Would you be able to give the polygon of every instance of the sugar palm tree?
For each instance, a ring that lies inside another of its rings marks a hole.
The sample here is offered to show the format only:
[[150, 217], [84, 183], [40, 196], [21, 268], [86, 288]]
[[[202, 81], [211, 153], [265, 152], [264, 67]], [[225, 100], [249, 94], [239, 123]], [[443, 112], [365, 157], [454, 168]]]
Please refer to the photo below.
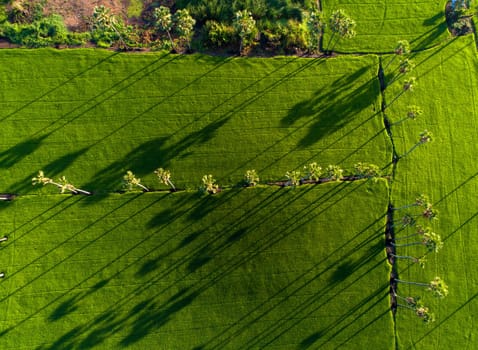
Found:
[[215, 183], [216, 181], [211, 174], [207, 175], [202, 176], [202, 184], [201, 191], [203, 192], [207, 192], [211, 194], [215, 194], [215, 193], [219, 192], [220, 188], [218, 184]]
[[403, 247], [417, 245], [424, 245], [430, 253], [431, 252], [437, 252], [443, 247], [443, 243], [441, 239], [441, 236], [430, 230], [426, 230], [422, 235], [422, 239], [419, 241], [412, 242], [408, 243], [401, 243], [403, 244], [397, 243], [392, 243], [393, 246], [398, 247]]
[[153, 13], [153, 17], [155, 21], [154, 23], [158, 30], [162, 32], [166, 32], [170, 41], [172, 49], [175, 49], [173, 40], [171, 34], [171, 30], [173, 25], [173, 21], [171, 13], [169, 7], [161, 6], [154, 9]]
[[395, 278], [396, 283], [401, 283], [418, 286], [423, 287], [427, 287], [427, 290], [431, 292], [433, 296], [440, 298], [446, 297], [448, 294], [448, 287], [443, 280], [439, 277], [435, 277], [433, 280], [428, 283], [406, 281]]
[[415, 150], [417, 147], [426, 143], [428, 143], [432, 141], [432, 134], [430, 131], [426, 130], [425, 130], [419, 134], [419, 139], [417, 143], [413, 146], [406, 152], [401, 156], [399, 157], [401, 158], [405, 157]]
[[253, 43], [258, 31], [256, 26], [256, 22], [252, 16], [251, 12], [246, 10], [238, 11], [235, 13], [235, 17], [233, 21], [233, 26], [239, 37], [240, 41], [239, 53], [242, 54], [244, 48], [249, 46]]
[[359, 163], [354, 164], [355, 174], [357, 176], [360, 178], [374, 179], [375, 181], [381, 176], [381, 172], [379, 166], [375, 165], [375, 164], [359, 162]]
[[409, 106], [409, 109], [405, 117], [393, 123], [391, 123], [391, 127], [392, 126], [398, 125], [407, 120], [414, 120], [424, 112], [420, 109], [420, 107], [413, 105], [414, 106]]
[[422, 319], [424, 323], [434, 322], [435, 318], [434, 314], [430, 313], [429, 308], [424, 305], [419, 297], [403, 297], [399, 296], [395, 291], [394, 295], [397, 299], [405, 302], [405, 304], [397, 302], [397, 306], [402, 308], [409, 309], [415, 312], [416, 316]]
[[340, 167], [337, 165], [329, 165], [326, 170], [326, 172], [328, 176], [329, 179], [333, 181], [338, 181], [342, 180], [344, 170]]
[[252, 170], [247, 170], [244, 176], [245, 182], [247, 185], [248, 186], [253, 187], [251, 186], [256, 186], [260, 180], [257, 173], [255, 169], [250, 169]]
[[140, 178], [136, 178], [134, 174], [131, 170], [128, 170], [124, 176], [123, 177], [123, 186], [127, 189], [125, 190], [131, 191], [135, 185], [141, 188], [145, 191], [149, 191], [149, 189], [143, 185], [141, 184], [141, 180]]
[[306, 170], [306, 179], [315, 181], [319, 181], [320, 177], [323, 173], [323, 171], [322, 167], [317, 164], [316, 162], [313, 162], [304, 167], [305, 172]]
[[399, 224], [395, 224], [391, 226], [394, 227], [400, 226], [401, 228], [410, 227], [414, 226], [416, 224], [416, 220], [411, 214], [407, 213], [399, 220]]
[[432, 220], [436, 219], [438, 215], [438, 211], [435, 209], [433, 207], [431, 203], [427, 203], [426, 207], [420, 215], [422, 217], [431, 221]]
[[91, 195], [91, 193], [89, 192], [75, 187], [73, 184], [69, 183], [65, 176], [61, 176], [63, 177], [60, 177], [59, 182], [61, 185], [60, 189], [61, 193], [64, 193], [65, 191], [69, 191], [76, 194], [79, 193], [81, 193], [87, 195]]
[[420, 207], [424, 206], [424, 207], [429, 203], [429, 199], [427, 195], [425, 194], [420, 194], [420, 195], [416, 197], [414, 202], [400, 207], [394, 207], [391, 209], [396, 210], [400, 210], [407, 209], [411, 207]]
[[[356, 35], [355, 26], [356, 28], [356, 22], [350, 17], [342, 9], [338, 9], [332, 13], [329, 19], [329, 27], [332, 33], [326, 48], [326, 52], [332, 52], [335, 46], [341, 38], [347, 39], [352, 38]], [[331, 44], [337, 35], [337, 38], [331, 47]]]
[[296, 186], [300, 185], [301, 175], [301, 174], [300, 170], [294, 170], [292, 171], [287, 171], [285, 175], [288, 180], [287, 185], [290, 186]]
[[388, 70], [387, 69], [394, 61], [397, 57], [401, 57], [405, 55], [410, 53], [410, 45], [408, 41], [406, 40], [401, 40], [399, 41], [398, 41], [396, 46], [394, 50], [394, 54], [395, 54], [392, 58], [384, 68], [384, 70]]
[[173, 192], [177, 190], [171, 180], [171, 175], [170, 171], [162, 168], [159, 168], [155, 170], [154, 173], [158, 178], [159, 181], [164, 184], [171, 187]]
[[404, 76], [412, 71], [415, 67], [416, 66], [412, 59], [404, 58], [400, 60], [400, 63], [396, 73], [390, 80], [386, 85], [389, 86], [396, 81], [401, 77]]
[[384, 108], [386, 109], [387, 108], [391, 105], [399, 98], [405, 93], [408, 91], [413, 91], [417, 80], [415, 77], [411, 77], [403, 81], [402, 89], [392, 100], [392, 101], [386, 104]]
[[175, 26], [175, 30], [180, 39], [186, 42], [187, 47], [190, 48], [190, 44], [192, 37], [194, 33], [193, 29], [196, 22], [192, 16], [189, 13], [187, 9], [178, 9], [173, 16], [173, 22]]

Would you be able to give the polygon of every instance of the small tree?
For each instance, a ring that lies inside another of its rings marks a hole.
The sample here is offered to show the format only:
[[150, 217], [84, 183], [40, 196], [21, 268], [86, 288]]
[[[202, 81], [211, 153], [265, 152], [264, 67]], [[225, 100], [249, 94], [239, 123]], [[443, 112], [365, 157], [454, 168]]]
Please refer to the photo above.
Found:
[[285, 175], [288, 180], [287, 185], [290, 186], [296, 186], [300, 185], [301, 175], [301, 174], [300, 170], [295, 170], [288, 172], [287, 171]]
[[440, 235], [435, 233], [430, 230], [425, 230], [422, 235], [422, 239], [419, 241], [408, 243], [401, 244], [391, 243], [396, 247], [403, 247], [415, 245], [424, 245], [430, 253], [431, 252], [437, 252], [443, 247], [443, 243]]
[[207, 192], [211, 194], [214, 194], [220, 191], [220, 189], [219, 185], [215, 183], [216, 181], [213, 177], [213, 176], [209, 174], [210, 175], [204, 175], [202, 179], [202, 185], [200, 189], [203, 192]]
[[396, 210], [400, 210], [407, 209], [411, 207], [426, 207], [429, 202], [429, 199], [427, 195], [425, 194], [420, 194], [420, 195], [416, 197], [414, 202], [400, 207], [394, 208], [391, 209]]
[[59, 180], [59, 182], [56, 182], [52, 179], [45, 176], [43, 171], [41, 170], [40, 170], [37, 175], [37, 176], [32, 178], [32, 185], [36, 186], [34, 185], [40, 184], [44, 186], [50, 184], [55, 186], [60, 189], [61, 193], [64, 193], [65, 191], [69, 191], [76, 194], [78, 193], [82, 193], [87, 195], [91, 195], [91, 193], [90, 192], [79, 189], [74, 186], [67, 181], [65, 176], [62, 176]]
[[402, 90], [394, 97], [390, 103], [386, 104], [385, 108], [387, 108], [391, 105], [401, 96], [408, 91], [413, 91], [417, 79], [415, 77], [411, 77], [405, 80], [402, 86]]
[[256, 186], [260, 180], [257, 173], [255, 169], [251, 169], [253, 170], [247, 170], [244, 176], [245, 182], [248, 187]]
[[[416, 219], [410, 214], [408, 213], [404, 215], [399, 221], [401, 228], [404, 228], [408, 226], [410, 227], [415, 225], [416, 223]], [[393, 227], [397, 227], [396, 223]]]
[[306, 175], [306, 179], [314, 181], [319, 181], [320, 177], [323, 173], [323, 171], [322, 167], [317, 164], [316, 162], [313, 162], [304, 167], [304, 169], [307, 173]]
[[419, 141], [413, 146], [405, 153], [401, 156], [399, 157], [401, 158], [405, 157], [411, 153], [413, 151], [419, 146], [430, 142], [432, 141], [432, 134], [430, 131], [426, 130], [425, 130], [419, 134]]
[[445, 298], [448, 294], [448, 287], [443, 280], [439, 277], [435, 277], [431, 282], [427, 283], [414, 282], [406, 281], [395, 278], [396, 283], [401, 283], [419, 286], [426, 287], [427, 287], [427, 290], [431, 292], [433, 296], [440, 298]]
[[77, 188], [67, 180], [65, 176], [61, 176], [63, 177], [60, 177], [59, 182], [61, 185], [60, 189], [61, 193], [64, 193], [65, 191], [69, 191], [76, 194], [79, 193], [81, 193], [87, 195], [91, 195], [91, 193], [87, 191]]
[[[343, 9], [338, 9], [332, 13], [329, 19], [329, 27], [332, 33], [332, 34], [327, 45], [327, 52], [333, 51], [335, 46], [341, 38], [347, 39], [352, 38], [356, 35], [355, 26], [356, 28], [356, 22], [345, 13]], [[330, 46], [336, 35], [337, 37], [335, 42], [332, 46]]]
[[360, 178], [373, 179], [376, 181], [381, 176], [381, 172], [379, 167], [377, 165], [369, 163], [364, 163], [360, 162], [355, 164], [354, 165], [355, 175], [359, 177]]
[[415, 120], [418, 116], [422, 115], [423, 111], [418, 106], [414, 105], [411, 106], [410, 105], [407, 113], [405, 117], [398, 121], [391, 124], [391, 126], [394, 126], [400, 124], [405, 121], [408, 120]]
[[387, 87], [393, 83], [401, 77], [409, 73], [415, 68], [415, 64], [411, 59], [405, 58], [400, 61], [400, 62], [397, 73], [395, 74], [391, 80], [387, 83]]
[[395, 291], [394, 294], [395, 297], [400, 300], [405, 301], [406, 304], [397, 303], [397, 306], [409, 309], [415, 312], [416, 316], [422, 319], [424, 323], [434, 322], [435, 318], [434, 314], [430, 313], [429, 308], [425, 306], [422, 302], [419, 297], [403, 297], [399, 296]]
[[159, 168], [155, 170], [154, 173], [158, 178], [159, 181], [164, 184], [171, 187], [173, 192], [177, 190], [171, 180], [171, 174], [169, 170], [166, 170], [162, 168]]
[[132, 187], [137, 186], [141, 188], [145, 191], [149, 191], [149, 189], [143, 185], [141, 184], [141, 180], [140, 178], [136, 178], [133, 172], [129, 170], [128, 170], [124, 176], [123, 177], [123, 185], [126, 190], [130, 191], [134, 188]]
[[390, 65], [394, 62], [397, 57], [402, 57], [405, 55], [410, 53], [410, 45], [408, 41], [406, 40], [399, 40], [394, 50], [394, 54], [395, 54], [392, 58], [387, 64], [384, 68], [384, 70], [387, 70]]
[[178, 35], [180, 40], [186, 43], [187, 47], [190, 48], [190, 44], [192, 37], [194, 33], [194, 26], [196, 22], [193, 18], [189, 13], [187, 9], [180, 9], [176, 11], [173, 17], [173, 22], [175, 26], [175, 30]]
[[338, 181], [342, 180], [344, 170], [340, 167], [337, 165], [329, 165], [326, 170], [327, 175], [330, 181]]
[[171, 43], [172, 48], [174, 49], [174, 43], [171, 34], [171, 30], [173, 25], [173, 21], [171, 13], [169, 8], [164, 6], [160, 6], [160, 7], [154, 9], [153, 13], [153, 17], [155, 21], [154, 24], [158, 29], [159, 31], [167, 33], [169, 39]]
[[236, 12], [234, 20], [233, 25], [240, 39], [240, 44], [239, 51], [241, 55], [244, 49], [249, 47], [253, 44], [254, 40], [257, 35], [258, 31], [256, 26], [256, 22], [253, 18], [251, 12], [245, 10]]

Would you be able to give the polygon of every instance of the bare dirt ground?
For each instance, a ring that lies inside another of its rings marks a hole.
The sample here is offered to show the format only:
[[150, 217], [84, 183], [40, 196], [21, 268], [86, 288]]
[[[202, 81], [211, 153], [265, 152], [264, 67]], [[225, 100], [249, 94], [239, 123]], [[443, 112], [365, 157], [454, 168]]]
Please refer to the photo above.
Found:
[[102, 5], [111, 9], [111, 12], [125, 19], [127, 18], [127, 9], [129, 4], [129, 0], [47, 0], [44, 10], [45, 14], [50, 14], [55, 13], [62, 16], [67, 27], [73, 31], [85, 31], [89, 29], [89, 19], [93, 12], [94, 7]]

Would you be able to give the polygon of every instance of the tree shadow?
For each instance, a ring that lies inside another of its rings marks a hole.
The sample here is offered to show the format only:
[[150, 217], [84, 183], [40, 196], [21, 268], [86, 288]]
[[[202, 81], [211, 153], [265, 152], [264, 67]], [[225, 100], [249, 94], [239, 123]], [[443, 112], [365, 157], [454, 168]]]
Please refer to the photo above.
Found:
[[300, 121], [303, 126], [308, 128], [308, 132], [299, 143], [299, 147], [307, 147], [312, 145], [326, 136], [344, 127], [350, 120], [354, 116], [375, 102], [379, 94], [379, 90], [375, 79], [370, 79], [352, 90], [351, 89], [355, 81], [370, 70], [370, 67], [362, 67], [352, 74], [347, 76], [342, 77], [323, 89], [317, 91], [315, 95], [311, 98], [303, 101], [293, 106], [288, 115], [283, 118], [281, 122], [282, 126], [289, 126]]
[[11, 185], [10, 187], [14, 193], [19, 193], [28, 191], [32, 187], [32, 183], [31, 179], [36, 176], [39, 170], [43, 170], [46, 176], [53, 178], [60, 175], [65, 175], [61, 173], [73, 164], [78, 158], [89, 150], [89, 147], [84, 147], [84, 148], [68, 153], [53, 161], [41, 167], [20, 180]]
[[15, 145], [4, 151], [0, 152], [0, 168], [7, 169], [11, 167], [25, 158], [34, 152], [40, 147], [42, 143], [50, 134], [46, 134], [38, 137], [33, 137], [25, 140]]
[[448, 28], [445, 16], [445, 12], [442, 11], [423, 21], [423, 25], [433, 28], [423, 33], [419, 36], [410, 41], [410, 43], [413, 47], [414, 50], [422, 50], [427, 48], [437, 40], [442, 34], [448, 30]]
[[187, 135], [176, 141], [172, 140], [171, 137], [159, 137], [148, 141], [136, 147], [127, 154], [123, 158], [112, 163], [103, 169], [99, 171], [93, 176], [93, 180], [86, 184], [85, 187], [94, 191], [114, 191], [121, 188], [121, 179], [126, 171], [130, 170], [140, 177], [146, 175], [151, 174], [160, 165], [166, 168], [172, 159], [180, 159], [188, 157], [193, 153], [192, 148], [196, 145], [207, 142], [213, 138], [218, 130], [230, 119], [228, 118], [222, 118], [207, 125], [202, 129]]
[[151, 330], [160, 328], [169, 321], [177, 313], [192, 303], [193, 301], [199, 294], [194, 291], [188, 294], [188, 288], [186, 288], [177, 293], [162, 305], [157, 305], [151, 301], [147, 301], [139, 304], [134, 308], [132, 310], [131, 316], [135, 316], [136, 318], [133, 322], [132, 331], [119, 342], [122, 347], [128, 347], [150, 334]]

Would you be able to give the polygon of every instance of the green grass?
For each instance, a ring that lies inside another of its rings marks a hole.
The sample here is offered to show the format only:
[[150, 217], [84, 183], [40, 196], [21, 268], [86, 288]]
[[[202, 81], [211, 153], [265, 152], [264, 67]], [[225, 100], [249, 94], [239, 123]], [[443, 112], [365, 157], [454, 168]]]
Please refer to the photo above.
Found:
[[191, 193], [110, 195], [105, 198], [58, 195], [22, 197], [11, 203], [0, 203], [0, 214], [3, 230], [11, 238], [1, 247], [0, 264], [7, 277], [1, 282], [0, 349], [52, 349], [115, 348], [215, 349], [260, 348], [300, 349], [316, 348], [327, 349], [370, 346], [384, 349], [393, 347], [393, 325], [389, 307], [388, 280], [390, 269], [383, 248], [384, 215], [388, 201], [388, 189], [384, 181], [305, 186], [294, 189], [262, 188], [225, 191], [215, 196], [200, 196]]
[[161, 188], [152, 172], [159, 166], [171, 169], [173, 182], [180, 188], [198, 188], [203, 174], [213, 174], [221, 185], [234, 185], [242, 181], [246, 169], [256, 169], [262, 181], [281, 180], [286, 172], [316, 160], [321, 165], [338, 164], [350, 170], [357, 161], [371, 162], [383, 167], [390, 160], [390, 147], [379, 112], [380, 102], [377, 74], [378, 58], [371, 56], [326, 60], [297, 58], [251, 59], [211, 57], [197, 55], [123, 54], [91, 50], [52, 51], [1, 50], [0, 57], [10, 64], [0, 67], [1, 95], [0, 126], [5, 137], [0, 140], [0, 163], [3, 173], [0, 191], [24, 194], [38, 191], [31, 184], [31, 179], [40, 168], [50, 177], [65, 176], [76, 185], [95, 192], [109, 192], [120, 189], [122, 176], [130, 168], [148, 187]]
[[[395, 0], [380, 0], [372, 2], [366, 2], [355, 0], [323, 0], [322, 5], [324, 12], [324, 17], [327, 21], [331, 13], [337, 9], [342, 9], [357, 22], [357, 36], [352, 39], [339, 41], [334, 50], [341, 52], [375, 52], [379, 53], [392, 52], [398, 40], [408, 40], [413, 49], [421, 49], [431, 47], [442, 42], [450, 36], [445, 19], [445, 2], [434, 0], [415, 0], [406, 2]], [[330, 32], [326, 27], [323, 43], [325, 50], [330, 38]]]
[[[400, 262], [398, 271], [403, 279], [428, 281], [439, 275], [449, 284], [450, 296], [442, 301], [434, 301], [430, 295], [427, 299], [438, 320], [429, 326], [416, 325], [417, 321], [407, 311], [399, 310], [397, 317], [398, 335], [401, 349], [448, 349], [452, 348], [469, 349], [475, 348], [477, 333], [473, 320], [478, 311], [478, 276], [474, 265], [478, 251], [478, 234], [476, 222], [477, 210], [476, 192], [478, 187], [477, 171], [475, 162], [478, 115], [478, 63], [475, 45], [472, 35], [454, 40], [438, 48], [413, 55], [418, 67], [414, 73], [419, 79], [414, 93], [405, 94], [392, 105], [388, 113], [391, 118], [397, 120], [404, 114], [409, 103], [422, 106], [424, 114], [416, 120], [404, 123], [393, 130], [395, 142], [400, 153], [405, 152], [416, 140], [420, 131], [427, 129], [434, 133], [434, 141], [418, 148], [407, 157], [399, 161], [397, 176], [392, 190], [394, 203], [399, 206], [413, 200], [416, 194], [424, 192], [430, 196], [439, 212], [439, 219], [432, 227], [444, 240], [444, 248], [436, 255], [429, 255], [429, 265], [423, 270]], [[403, 293], [418, 294], [421, 289], [400, 287]], [[398, 82], [387, 95], [388, 100], [398, 92]], [[420, 251], [415, 247], [400, 252], [415, 254]]]

